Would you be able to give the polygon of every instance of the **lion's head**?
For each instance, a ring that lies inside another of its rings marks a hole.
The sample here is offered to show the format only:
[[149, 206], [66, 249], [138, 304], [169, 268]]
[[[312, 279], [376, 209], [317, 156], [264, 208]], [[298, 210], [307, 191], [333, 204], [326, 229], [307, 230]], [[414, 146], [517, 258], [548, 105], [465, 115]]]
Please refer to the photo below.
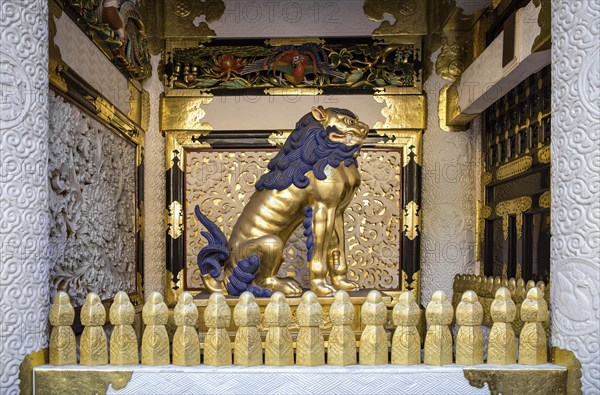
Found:
[[355, 159], [368, 133], [368, 126], [359, 120], [355, 114], [346, 109], [330, 108], [325, 109], [321, 106], [313, 108], [311, 112], [301, 118], [279, 152], [268, 164], [269, 172], [263, 175], [256, 184], [256, 190], [271, 189], [283, 190], [293, 184], [299, 188], [305, 188], [311, 182], [305, 174], [312, 170], [316, 178], [320, 180], [327, 178], [325, 171], [327, 165], [336, 168], [342, 163], [346, 166], [357, 164]]

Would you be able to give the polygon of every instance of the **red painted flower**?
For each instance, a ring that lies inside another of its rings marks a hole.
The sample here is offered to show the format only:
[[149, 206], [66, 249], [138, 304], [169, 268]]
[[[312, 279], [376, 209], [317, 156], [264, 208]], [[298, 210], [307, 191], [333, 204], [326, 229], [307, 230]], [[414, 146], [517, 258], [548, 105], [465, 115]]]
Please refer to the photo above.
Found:
[[217, 77], [224, 77], [225, 80], [229, 79], [233, 73], [237, 73], [245, 66], [246, 62], [244, 59], [233, 57], [235, 56], [225, 54], [219, 57], [217, 61], [217, 65], [219, 69], [220, 73]]

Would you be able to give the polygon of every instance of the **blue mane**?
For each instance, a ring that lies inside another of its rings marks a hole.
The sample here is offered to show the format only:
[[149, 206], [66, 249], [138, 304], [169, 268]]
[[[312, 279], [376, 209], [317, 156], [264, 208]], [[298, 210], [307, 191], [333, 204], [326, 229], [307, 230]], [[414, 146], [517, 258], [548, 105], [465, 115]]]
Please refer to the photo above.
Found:
[[[292, 184], [301, 189], [306, 188], [309, 184], [309, 179], [305, 174], [312, 170], [316, 178], [320, 180], [326, 179], [325, 169], [327, 165], [336, 168], [343, 162], [345, 166], [358, 165], [354, 156], [360, 147], [358, 144], [349, 146], [339, 142], [332, 142], [327, 135], [332, 132], [337, 132], [337, 128], [329, 127], [325, 130], [322, 124], [313, 117], [312, 113], [308, 113], [299, 120], [294, 130], [285, 142], [283, 147], [268, 165], [269, 172], [263, 175], [256, 184], [256, 190], [282, 190], [287, 188]], [[334, 109], [334, 112], [346, 115], [346, 111], [351, 114], [348, 110]]]

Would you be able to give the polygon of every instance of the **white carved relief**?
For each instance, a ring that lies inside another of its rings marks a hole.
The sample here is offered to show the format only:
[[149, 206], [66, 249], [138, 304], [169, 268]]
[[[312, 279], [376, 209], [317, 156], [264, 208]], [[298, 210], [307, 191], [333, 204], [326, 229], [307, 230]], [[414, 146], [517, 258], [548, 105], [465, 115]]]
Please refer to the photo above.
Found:
[[130, 293], [135, 291], [136, 265], [135, 211], [136, 185], [135, 147], [61, 97], [51, 91], [49, 105], [50, 120], [49, 125], [49, 163], [48, 170], [50, 187], [49, 204], [51, 218], [50, 243], [52, 247], [51, 264], [51, 291], [63, 290], [69, 294], [74, 305], [82, 305], [88, 292], [95, 292], [103, 299], [110, 299], [120, 290]]
[[[364, 149], [358, 159], [362, 182], [345, 213], [345, 231], [347, 243], [347, 258], [349, 266], [349, 277], [364, 288], [397, 289], [400, 285], [400, 244], [401, 154], [396, 151], [377, 151]], [[200, 233], [203, 229], [194, 215], [194, 207], [200, 204], [201, 211], [222, 227], [225, 236], [229, 236], [241, 212], [255, 190], [255, 184], [266, 169], [269, 161], [277, 151], [213, 152], [200, 151], [186, 153], [186, 289], [198, 289], [203, 285], [197, 264], [197, 253], [207, 243]], [[284, 249], [284, 264], [280, 267], [279, 276], [291, 276], [305, 288], [309, 288], [309, 274], [306, 260], [307, 252], [303, 227], [299, 226], [291, 237]]]
[[573, 351], [582, 365], [582, 387], [584, 394], [600, 394], [600, 302], [599, 298], [600, 276], [600, 57], [600, 0], [558, 0], [552, 2], [552, 156], [552, 185], [551, 294], [552, 334], [551, 341], [554, 346]]
[[47, 73], [48, 57], [47, 2], [32, 0], [0, 2], [0, 211], [0, 394], [19, 394], [19, 366], [26, 354], [39, 350], [47, 346], [47, 322], [49, 303], [48, 281], [49, 269], [46, 251], [48, 240], [48, 214], [47, 210], [48, 188], [47, 176], [48, 108], [47, 97], [48, 77]]
[[[476, 268], [474, 251], [476, 202], [479, 197], [477, 193], [477, 179], [480, 153], [478, 122], [471, 122], [476, 126], [464, 132], [451, 133], [440, 130], [438, 115], [438, 98], [440, 89], [447, 83], [435, 73], [425, 82], [424, 89], [428, 94], [428, 128], [423, 136], [423, 146], [422, 231], [421, 235], [422, 293], [421, 299], [425, 305], [436, 290], [444, 290], [451, 298], [454, 275], [460, 273], [474, 273]], [[438, 51], [431, 56], [434, 63], [440, 51]]]
[[149, 126], [145, 134], [144, 163], [144, 276], [144, 289], [145, 295], [149, 295], [152, 291], [164, 292], [165, 274], [164, 276], [166, 250], [164, 216], [166, 196], [165, 181], [165, 143], [159, 128], [159, 108], [160, 96], [164, 88], [158, 76], [158, 65], [160, 61], [160, 55], [151, 56], [152, 74], [151, 78], [144, 82], [143, 88], [149, 92], [150, 109]]

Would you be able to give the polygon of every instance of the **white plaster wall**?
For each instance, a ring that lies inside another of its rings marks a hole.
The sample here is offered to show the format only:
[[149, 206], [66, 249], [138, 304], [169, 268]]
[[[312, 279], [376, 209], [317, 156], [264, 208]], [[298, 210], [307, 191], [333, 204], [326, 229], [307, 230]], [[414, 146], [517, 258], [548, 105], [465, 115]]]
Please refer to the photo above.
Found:
[[151, 57], [152, 71], [152, 77], [144, 83], [143, 88], [149, 92], [150, 108], [149, 127], [145, 134], [144, 163], [144, 288], [145, 296], [154, 291], [164, 292], [165, 259], [166, 255], [164, 216], [166, 196], [165, 183], [165, 142], [159, 127], [159, 115], [160, 95], [164, 89], [157, 70], [160, 59], [159, 54]]
[[[298, 0], [260, 1], [238, 0], [225, 0], [225, 11], [220, 20], [209, 25], [216, 33], [218, 37], [296, 37], [369, 36], [381, 23], [374, 21], [366, 16], [363, 9], [364, 0]], [[199, 17], [196, 22], [204, 21], [204, 17]]]
[[600, 394], [600, 23], [600, 0], [557, 0], [552, 2], [552, 149], [551, 157], [553, 169], [551, 179], [552, 206], [551, 273], [551, 303], [552, 345], [573, 351], [582, 365], [582, 385], [584, 394]]
[[53, 252], [48, 247], [48, 184], [47, 180], [48, 140], [48, 26], [47, 22], [48, 8], [47, 2], [37, 0], [5, 1], [0, 3], [0, 247], [0, 394], [18, 394], [19, 366], [25, 355], [47, 346], [47, 322], [49, 303], [49, 269], [47, 254]]
[[[476, 268], [474, 258], [476, 201], [478, 197], [477, 186], [480, 140], [479, 122], [473, 122], [474, 127], [464, 132], [445, 132], [439, 127], [438, 108], [439, 91], [448, 82], [434, 73], [424, 84], [428, 102], [428, 127], [423, 137], [422, 236], [421, 246], [422, 266], [422, 304], [426, 306], [435, 290], [443, 290], [451, 299], [454, 275], [460, 273], [474, 273]], [[439, 50], [432, 54], [433, 64], [439, 54]]]

